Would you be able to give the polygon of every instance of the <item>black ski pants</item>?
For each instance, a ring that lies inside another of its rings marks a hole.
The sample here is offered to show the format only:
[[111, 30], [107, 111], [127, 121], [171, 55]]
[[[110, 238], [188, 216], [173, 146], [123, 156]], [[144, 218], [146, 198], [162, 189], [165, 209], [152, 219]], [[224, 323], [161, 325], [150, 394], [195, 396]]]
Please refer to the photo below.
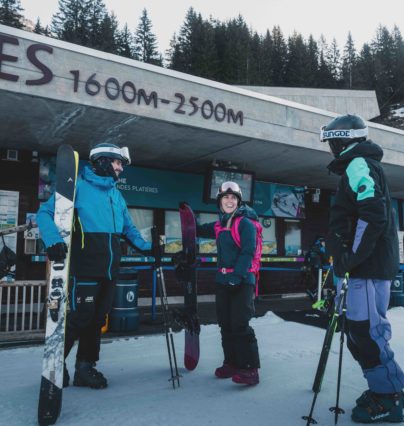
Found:
[[78, 340], [78, 348], [76, 357], [78, 361], [85, 361], [93, 363], [99, 360], [101, 329], [112, 306], [116, 281], [103, 278], [79, 277], [71, 276], [69, 283], [69, 304], [70, 310], [67, 314], [66, 325], [65, 350], [65, 358], [67, 357], [76, 340]]
[[221, 330], [223, 353], [224, 351], [224, 363], [226, 363], [242, 369], [253, 368], [259, 368], [260, 364], [257, 340], [253, 328], [248, 324], [255, 312], [254, 305], [254, 297], [255, 289], [253, 285], [247, 284], [232, 285], [216, 284], [216, 309], [218, 324]]

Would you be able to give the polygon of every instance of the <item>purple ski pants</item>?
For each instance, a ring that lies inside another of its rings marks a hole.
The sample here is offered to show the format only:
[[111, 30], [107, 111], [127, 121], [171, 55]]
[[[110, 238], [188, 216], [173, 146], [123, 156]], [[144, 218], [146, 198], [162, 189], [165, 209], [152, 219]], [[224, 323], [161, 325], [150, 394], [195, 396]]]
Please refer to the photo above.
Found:
[[[391, 338], [391, 326], [386, 316], [390, 295], [390, 289], [391, 281], [387, 280], [350, 278], [348, 283], [347, 302], [347, 346], [353, 356], [359, 363], [366, 379], [370, 390], [379, 393], [394, 393], [400, 391], [404, 386], [404, 374], [394, 358], [394, 353], [390, 347], [389, 342]], [[337, 287], [338, 297], [341, 287], [342, 279], [339, 278]]]

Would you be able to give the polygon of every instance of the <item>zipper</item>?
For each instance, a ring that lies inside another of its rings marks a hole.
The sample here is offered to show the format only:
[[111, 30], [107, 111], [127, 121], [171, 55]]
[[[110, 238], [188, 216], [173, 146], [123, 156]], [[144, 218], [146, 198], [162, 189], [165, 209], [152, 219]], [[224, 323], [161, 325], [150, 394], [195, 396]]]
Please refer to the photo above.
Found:
[[115, 216], [113, 207], [112, 198], [110, 195], [109, 200], [110, 198], [110, 202], [112, 214], [114, 226], [114, 231], [116, 234], [116, 229]]

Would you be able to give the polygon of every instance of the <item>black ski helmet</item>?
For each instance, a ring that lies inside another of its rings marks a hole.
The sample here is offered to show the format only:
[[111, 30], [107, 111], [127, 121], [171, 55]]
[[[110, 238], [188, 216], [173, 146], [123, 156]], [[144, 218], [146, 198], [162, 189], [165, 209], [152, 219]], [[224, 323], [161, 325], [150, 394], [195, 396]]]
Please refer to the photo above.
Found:
[[360, 116], [347, 114], [335, 118], [327, 125], [321, 128], [320, 138], [321, 142], [328, 142], [331, 150], [335, 157], [336, 157], [350, 145], [357, 142], [361, 142], [367, 140], [368, 134], [368, 128], [364, 120]]
[[111, 163], [115, 160], [121, 160], [123, 165], [127, 165], [130, 164], [130, 158], [129, 151], [127, 147], [121, 148], [113, 144], [109, 143], [100, 143], [91, 149], [89, 157], [93, 167], [93, 170], [97, 175], [111, 177], [116, 181], [119, 180], [117, 176]]
[[224, 182], [219, 186], [216, 198], [218, 204], [219, 206], [221, 198], [225, 195], [232, 194], [236, 196], [238, 200], [238, 205], [239, 207], [242, 201], [242, 192], [239, 186], [236, 182], [230, 181], [226, 181], [228, 182]]

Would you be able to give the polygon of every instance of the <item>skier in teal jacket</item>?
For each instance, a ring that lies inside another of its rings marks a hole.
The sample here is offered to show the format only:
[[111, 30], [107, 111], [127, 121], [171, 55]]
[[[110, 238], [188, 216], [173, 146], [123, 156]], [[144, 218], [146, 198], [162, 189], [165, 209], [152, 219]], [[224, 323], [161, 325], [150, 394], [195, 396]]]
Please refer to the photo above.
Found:
[[[116, 187], [119, 175], [123, 170], [123, 166], [131, 163], [127, 148], [120, 148], [112, 144], [103, 143], [96, 146], [90, 151], [90, 164], [85, 166], [81, 178], [77, 183], [75, 205], [74, 226], [73, 230], [69, 287], [69, 298], [70, 310], [67, 315], [65, 345], [65, 359], [69, 353], [75, 341], [79, 341], [76, 359], [76, 369], [73, 384], [77, 386], [88, 386], [94, 388], [103, 388], [107, 386], [107, 381], [103, 375], [95, 369], [95, 363], [99, 360], [101, 327], [104, 325], [106, 316], [111, 309], [121, 256], [120, 239], [123, 236], [134, 246], [143, 251], [149, 251], [152, 245], [145, 241], [133, 223], [122, 195]], [[54, 195], [47, 202], [42, 204], [37, 215], [37, 221], [50, 261], [62, 261], [66, 256], [66, 247], [54, 222]], [[69, 385], [69, 375], [65, 366], [64, 379], [64, 387]]]

